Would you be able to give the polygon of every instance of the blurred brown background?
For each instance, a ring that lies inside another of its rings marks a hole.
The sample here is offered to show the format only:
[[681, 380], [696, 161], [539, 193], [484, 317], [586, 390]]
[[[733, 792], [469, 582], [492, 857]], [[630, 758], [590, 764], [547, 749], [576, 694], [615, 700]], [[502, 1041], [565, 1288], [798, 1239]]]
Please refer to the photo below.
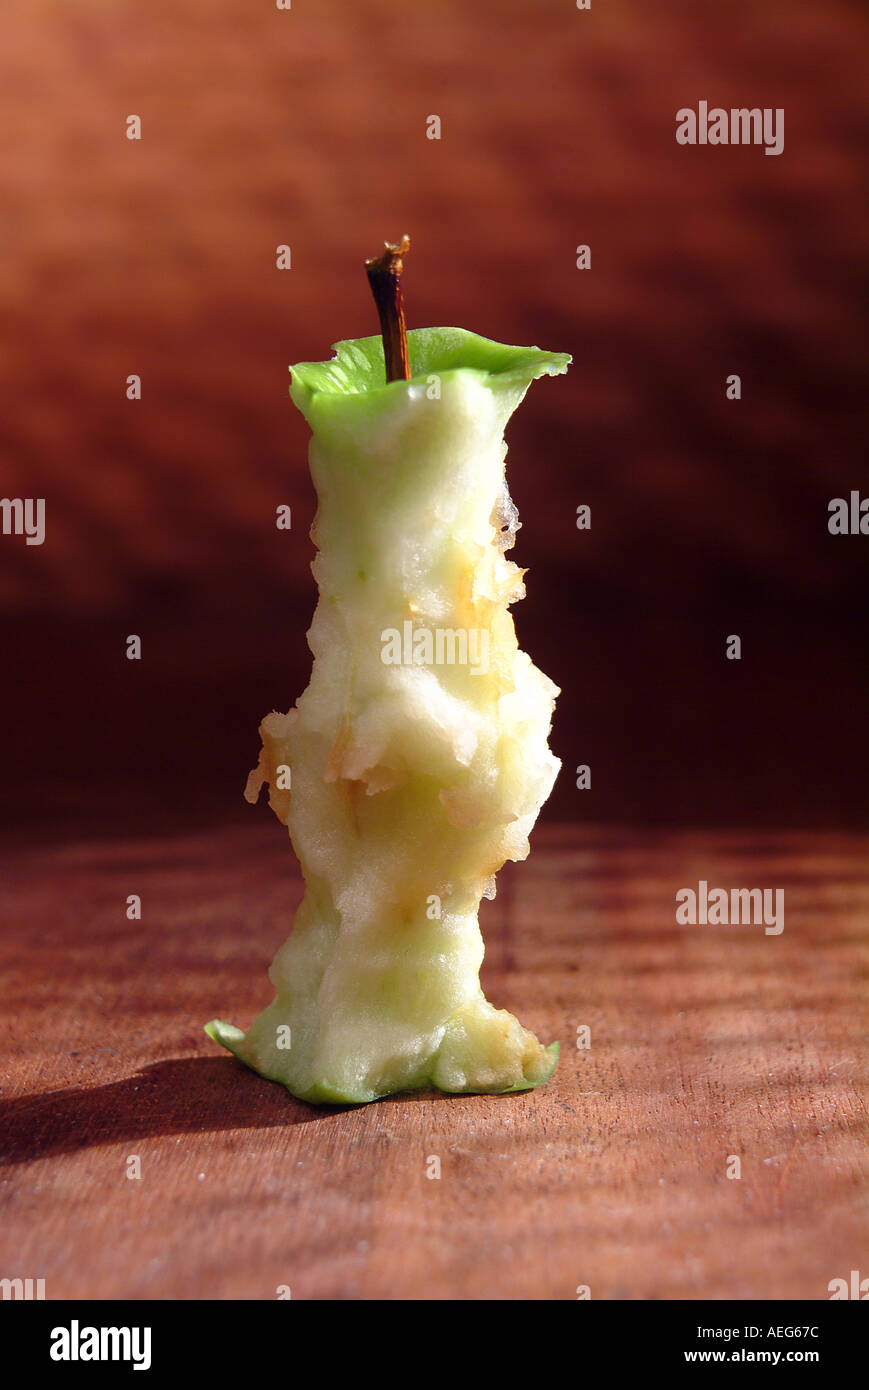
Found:
[[[867, 27], [857, 3], [697, 5], [696, 0], [595, 2], [587, 14], [567, 0], [387, 4], [384, 0], [295, 0], [287, 13], [265, 0], [76, 0], [68, 5], [32, 0], [9, 7], [0, 23], [0, 313], [0, 495], [46, 498], [48, 536], [42, 548], [0, 536], [2, 814], [17, 836], [127, 835], [250, 819], [240, 795], [265, 711], [290, 707], [306, 683], [311, 659], [304, 636], [314, 605], [306, 426], [287, 400], [287, 363], [329, 356], [331, 342], [376, 330], [362, 263], [389, 236], [412, 235], [405, 283], [411, 325], [458, 324], [504, 341], [572, 352], [569, 377], [535, 384], [509, 431], [511, 485], [523, 522], [514, 558], [530, 569], [528, 598], [515, 611], [521, 643], [562, 687], [552, 742], [565, 765], [546, 817], [631, 823], [854, 826], [867, 824], [867, 538], [828, 536], [827, 501], [869, 485], [864, 449], [866, 209], [862, 193]], [[785, 108], [785, 149], [677, 147], [674, 112], [699, 102]], [[590, 763], [593, 789], [576, 792], [572, 768]], [[142, 635], [144, 660], [124, 659], [126, 634]], [[727, 634], [743, 636], [742, 662], [724, 659]], [[724, 380], [742, 374], [743, 401], [725, 401]], [[143, 376], [142, 402], [124, 399], [128, 374]], [[293, 531], [275, 530], [278, 504], [293, 506]], [[275, 270], [277, 244], [292, 246], [293, 270]], [[142, 141], [124, 138], [128, 114], [142, 116]], [[591, 244], [592, 270], [575, 269], [577, 244]], [[591, 532], [574, 528], [580, 502], [592, 506]], [[442, 140], [426, 140], [426, 116], [442, 118]]]

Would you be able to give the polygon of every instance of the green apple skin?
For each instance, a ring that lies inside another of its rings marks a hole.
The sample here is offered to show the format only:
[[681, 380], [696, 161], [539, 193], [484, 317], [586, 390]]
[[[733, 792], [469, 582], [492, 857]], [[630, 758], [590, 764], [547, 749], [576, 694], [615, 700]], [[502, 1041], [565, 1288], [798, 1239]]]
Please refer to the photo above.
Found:
[[[307, 887], [290, 935], [269, 970], [276, 997], [245, 1033], [217, 1019], [205, 1031], [253, 1069], [310, 1103], [365, 1103], [399, 1091], [429, 1088], [452, 1093], [500, 1093], [529, 1089], [549, 1079], [558, 1061], [558, 1043], [545, 1046], [510, 1014], [488, 1003], [478, 982], [484, 947], [477, 918], [482, 896], [494, 897], [494, 876], [505, 861], [528, 856], [528, 835], [560, 768], [547, 743], [557, 688], [518, 648], [508, 605], [523, 596], [522, 571], [505, 556], [517, 523], [506, 489], [504, 427], [534, 378], [567, 370], [569, 356], [498, 344], [452, 327], [409, 332], [412, 379], [386, 383], [380, 337], [337, 343], [333, 361], [292, 367], [291, 397], [311, 425], [310, 466], [319, 504], [312, 532], [319, 601], [308, 637], [314, 660], [310, 684], [289, 713], [271, 712], [260, 726], [262, 749], [245, 794], [253, 802], [267, 782], [271, 808], [287, 826]], [[476, 632], [478, 659], [418, 663], [384, 660], [385, 632], [401, 632]]]

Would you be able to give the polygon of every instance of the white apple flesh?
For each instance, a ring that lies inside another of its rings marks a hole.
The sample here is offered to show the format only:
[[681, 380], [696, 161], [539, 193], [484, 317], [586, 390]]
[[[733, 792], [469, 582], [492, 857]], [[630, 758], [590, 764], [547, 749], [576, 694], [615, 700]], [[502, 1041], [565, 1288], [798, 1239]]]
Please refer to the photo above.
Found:
[[557, 688], [518, 647], [508, 605], [524, 594], [522, 571], [504, 555], [517, 525], [505, 486], [505, 425], [534, 378], [567, 370], [568, 356], [496, 344], [453, 328], [410, 332], [411, 380], [383, 384], [383, 350], [378, 337], [336, 345], [336, 360], [293, 368], [291, 394], [313, 428], [309, 462], [319, 504], [312, 535], [319, 552], [312, 565], [320, 596], [308, 640], [315, 659], [309, 685], [289, 714], [273, 712], [261, 724], [262, 751], [245, 793], [253, 801], [268, 782], [270, 805], [289, 831], [307, 886], [295, 923], [269, 970], [276, 997], [245, 1033], [217, 1020], [207, 1030], [251, 1067], [311, 1102], [367, 1102], [392, 1092], [427, 1087], [455, 1093], [522, 1090], [547, 1080], [557, 1063], [557, 1043], [547, 1049], [512, 1016], [485, 1000], [478, 978], [484, 951], [477, 911], [503, 862], [527, 857], [530, 831], [560, 767], [547, 742]]

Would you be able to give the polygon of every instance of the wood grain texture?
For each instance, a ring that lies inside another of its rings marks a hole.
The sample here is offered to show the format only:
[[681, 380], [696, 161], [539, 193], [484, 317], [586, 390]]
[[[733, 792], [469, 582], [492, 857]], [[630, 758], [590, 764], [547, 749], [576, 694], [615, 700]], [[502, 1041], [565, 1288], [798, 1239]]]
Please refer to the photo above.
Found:
[[[502, 871], [497, 900], [484, 906], [486, 992], [546, 1039], [562, 1040], [562, 1060], [553, 1080], [540, 1091], [504, 1098], [407, 1096], [356, 1109], [311, 1109], [217, 1051], [200, 1030], [217, 1013], [245, 1025], [270, 996], [265, 971], [302, 890], [280, 832], [263, 818], [246, 830], [25, 852], [2, 873], [4, 911], [0, 1208], [0, 1275], [45, 1277], [48, 1297], [272, 1299], [282, 1283], [298, 1298], [574, 1298], [577, 1284], [589, 1284], [593, 1298], [826, 1298], [829, 1279], [868, 1267], [866, 1064], [869, 891], [866, 838], [837, 834], [644, 833], [564, 827], [541, 829], [528, 862]], [[785, 931], [769, 938], [757, 927], [677, 927], [674, 894], [701, 878], [724, 885], [785, 888]], [[125, 898], [134, 891], [143, 897], [143, 923], [125, 920]], [[591, 1050], [573, 1045], [580, 1024], [591, 1026]], [[725, 1178], [727, 1156], [741, 1158], [741, 1180]], [[142, 1179], [124, 1176], [130, 1154], [141, 1157]], [[441, 1180], [424, 1176], [430, 1154], [441, 1158]]]

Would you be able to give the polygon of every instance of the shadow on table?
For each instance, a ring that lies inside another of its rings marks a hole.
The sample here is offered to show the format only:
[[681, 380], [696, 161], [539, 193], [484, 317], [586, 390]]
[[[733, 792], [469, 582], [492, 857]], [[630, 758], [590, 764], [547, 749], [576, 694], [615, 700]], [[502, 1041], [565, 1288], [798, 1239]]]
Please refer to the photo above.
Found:
[[352, 1106], [319, 1106], [315, 1109], [294, 1098], [288, 1091], [251, 1073], [229, 1058], [187, 1058], [161, 1061], [148, 1066], [128, 1078], [97, 1087], [56, 1090], [34, 1096], [19, 1097], [0, 1103], [0, 1164], [17, 1163], [70, 1152], [95, 1145], [174, 1134], [281, 1127], [321, 1120]]

